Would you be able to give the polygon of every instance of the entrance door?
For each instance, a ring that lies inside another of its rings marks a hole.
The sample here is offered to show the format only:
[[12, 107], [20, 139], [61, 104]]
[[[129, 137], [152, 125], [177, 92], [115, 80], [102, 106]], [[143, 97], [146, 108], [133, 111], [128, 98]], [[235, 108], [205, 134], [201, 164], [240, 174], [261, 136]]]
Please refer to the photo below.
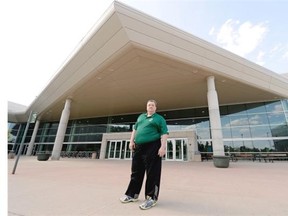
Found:
[[111, 159], [130, 159], [132, 158], [132, 154], [130, 148], [129, 150], [129, 145], [130, 141], [128, 140], [111, 140], [109, 141], [108, 154], [108, 158]]
[[124, 159], [131, 159], [132, 157], [132, 153], [130, 149], [129, 148], [130, 141], [128, 140], [122, 142], [125, 142], [125, 148], [124, 155]]
[[166, 156], [166, 160], [175, 161], [183, 161], [187, 156], [187, 140], [185, 139], [168, 139], [167, 141]]
[[122, 142], [119, 140], [114, 140], [110, 141], [110, 143], [108, 153], [108, 158], [111, 159], [119, 159], [121, 158], [122, 146]]

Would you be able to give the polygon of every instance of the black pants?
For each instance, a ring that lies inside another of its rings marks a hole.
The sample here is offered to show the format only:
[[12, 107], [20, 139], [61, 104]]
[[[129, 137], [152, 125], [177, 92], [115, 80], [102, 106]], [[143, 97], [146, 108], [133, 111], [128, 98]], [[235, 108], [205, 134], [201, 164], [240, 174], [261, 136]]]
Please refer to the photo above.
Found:
[[149, 196], [150, 197], [155, 200], [158, 200], [159, 191], [160, 187], [161, 172], [162, 162], [162, 158], [158, 154], [159, 149], [161, 146], [161, 142], [162, 141], [158, 140], [153, 142], [140, 145], [136, 145], [136, 146], [132, 160], [131, 175], [130, 182], [127, 189], [125, 195], [127, 195], [134, 198], [138, 198], [141, 190], [144, 178], [145, 172], [146, 174], [145, 193], [145, 197]]

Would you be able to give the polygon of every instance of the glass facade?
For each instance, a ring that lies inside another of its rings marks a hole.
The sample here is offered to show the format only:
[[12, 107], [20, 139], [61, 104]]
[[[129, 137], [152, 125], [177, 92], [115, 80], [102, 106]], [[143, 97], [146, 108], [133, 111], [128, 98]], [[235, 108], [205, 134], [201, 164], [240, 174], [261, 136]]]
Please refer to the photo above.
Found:
[[[263, 102], [254, 103], [220, 106], [220, 112], [223, 134], [224, 146], [226, 152], [254, 152], [265, 151], [288, 152], [288, 100]], [[69, 120], [62, 150], [63, 151], [95, 151], [99, 152], [103, 133], [124, 132], [132, 131], [133, 126], [139, 114], [137, 114], [75, 120]], [[166, 120], [170, 131], [190, 130], [192, 129], [196, 131], [199, 151], [204, 152], [212, 152], [213, 148], [210, 130], [210, 125], [208, 107], [197, 108], [159, 112]], [[36, 145], [33, 153], [40, 151], [52, 151], [58, 127], [58, 122], [42, 122], [39, 127], [35, 141]], [[26, 124], [21, 124], [8, 123], [8, 140], [9, 150], [17, 151], [17, 148], [21, 142], [23, 134]], [[24, 143], [29, 143], [33, 132], [34, 124], [30, 124], [28, 132]]]

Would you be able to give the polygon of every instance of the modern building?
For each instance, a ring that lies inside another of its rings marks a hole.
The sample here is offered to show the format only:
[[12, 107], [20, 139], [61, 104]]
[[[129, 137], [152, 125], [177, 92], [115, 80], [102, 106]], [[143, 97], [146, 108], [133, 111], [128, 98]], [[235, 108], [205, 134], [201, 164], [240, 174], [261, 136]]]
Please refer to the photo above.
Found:
[[[161, 21], [119, 2], [114, 2], [83, 40], [51, 81], [32, 103], [25, 108], [12, 103], [8, 103], [9, 147], [17, 152], [24, 136], [23, 154], [34, 155], [38, 152], [47, 151], [52, 153], [51, 160], [57, 160], [64, 155], [83, 154], [95, 152], [100, 159], [128, 159], [132, 157], [128, 147], [131, 129], [139, 114], [145, 112], [147, 99], [155, 99], [158, 103], [158, 112], [166, 118], [170, 133], [165, 160], [200, 161], [199, 152], [211, 152], [215, 155], [223, 155], [227, 152], [256, 152], [263, 151], [288, 152], [288, 78], [280, 75]], [[28, 131], [25, 137], [25, 126], [30, 122]], [[38, 119], [31, 121], [31, 114]]]

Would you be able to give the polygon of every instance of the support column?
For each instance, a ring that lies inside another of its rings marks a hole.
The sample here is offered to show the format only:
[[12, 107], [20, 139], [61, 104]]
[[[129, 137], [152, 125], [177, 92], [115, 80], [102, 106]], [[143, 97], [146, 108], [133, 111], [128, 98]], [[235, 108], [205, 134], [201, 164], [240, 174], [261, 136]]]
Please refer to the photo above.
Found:
[[40, 122], [40, 120], [37, 120], [34, 127], [31, 139], [29, 144], [28, 147], [26, 154], [26, 156], [31, 156], [32, 154], [33, 149], [35, 141], [35, 140], [38, 130]]
[[104, 160], [105, 158], [106, 151], [107, 145], [107, 140], [105, 139], [104, 141], [102, 138], [102, 141], [100, 151], [99, 159]]
[[213, 150], [213, 155], [216, 156], [225, 156], [222, 130], [220, 116], [219, 105], [218, 100], [218, 96], [216, 91], [215, 88], [214, 76], [211, 76], [207, 78], [208, 93], [207, 94], [209, 113], [210, 123], [211, 127], [211, 131]]
[[69, 119], [70, 113], [71, 99], [66, 99], [65, 105], [63, 110], [62, 113], [59, 124], [53, 149], [52, 153], [51, 160], [58, 160], [60, 159], [60, 155], [63, 144], [64, 139], [68, 121]]

